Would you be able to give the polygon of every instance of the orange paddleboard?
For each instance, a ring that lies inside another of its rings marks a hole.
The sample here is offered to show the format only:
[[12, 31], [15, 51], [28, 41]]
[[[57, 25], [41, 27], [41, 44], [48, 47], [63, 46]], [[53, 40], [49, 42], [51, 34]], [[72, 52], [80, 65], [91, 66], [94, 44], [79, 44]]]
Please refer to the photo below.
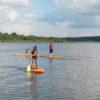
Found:
[[45, 72], [45, 70], [41, 68], [32, 68], [31, 70], [31, 65], [29, 64], [27, 68], [27, 72], [33, 72], [37, 74], [41, 74]]
[[32, 68], [31, 71], [32, 72], [39, 74], [44, 73], [44, 69], [40, 68]]

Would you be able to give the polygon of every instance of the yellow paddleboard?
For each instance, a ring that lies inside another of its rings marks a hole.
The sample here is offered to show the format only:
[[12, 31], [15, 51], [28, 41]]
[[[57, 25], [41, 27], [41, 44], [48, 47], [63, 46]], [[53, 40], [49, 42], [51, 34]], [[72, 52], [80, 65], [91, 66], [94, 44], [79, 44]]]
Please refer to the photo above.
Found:
[[15, 56], [34, 56], [30, 53], [26, 54], [15, 54]]
[[[65, 58], [62, 56], [53, 55], [52, 57], [48, 56], [48, 55], [36, 55], [43, 58], [51, 58], [51, 59], [62, 59]], [[34, 56], [31, 53], [28, 53], [28, 54], [15, 54], [15, 56]], [[35, 55], [34, 55], [35, 56]]]
[[55, 55], [51, 57], [46, 55], [40, 55], [40, 57], [45, 58], [57, 59], [63, 59], [65, 57], [61, 56], [57, 56]]

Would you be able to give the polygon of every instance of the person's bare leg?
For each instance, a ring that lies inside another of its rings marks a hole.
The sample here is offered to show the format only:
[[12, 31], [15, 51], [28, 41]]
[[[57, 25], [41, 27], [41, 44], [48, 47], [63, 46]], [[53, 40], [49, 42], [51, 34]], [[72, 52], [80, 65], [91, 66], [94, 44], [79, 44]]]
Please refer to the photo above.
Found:
[[53, 58], [53, 54], [52, 52], [52, 56]]
[[52, 54], [50, 52], [50, 57], [52, 57]]
[[36, 58], [35, 61], [36, 67], [38, 67], [38, 63]]
[[32, 59], [32, 64], [31, 68], [34, 68], [34, 59]]

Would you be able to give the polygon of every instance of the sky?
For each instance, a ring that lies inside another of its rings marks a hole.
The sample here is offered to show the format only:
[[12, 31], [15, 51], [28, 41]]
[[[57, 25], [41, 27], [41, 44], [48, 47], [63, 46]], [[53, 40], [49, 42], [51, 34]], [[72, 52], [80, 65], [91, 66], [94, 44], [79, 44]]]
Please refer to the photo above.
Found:
[[11, 33], [15, 32], [20, 35], [31, 35], [49, 37], [49, 36], [56, 37], [71, 37], [90, 36], [100, 36], [100, 0], [0, 0], [0, 32], [6, 33], [4, 32]]

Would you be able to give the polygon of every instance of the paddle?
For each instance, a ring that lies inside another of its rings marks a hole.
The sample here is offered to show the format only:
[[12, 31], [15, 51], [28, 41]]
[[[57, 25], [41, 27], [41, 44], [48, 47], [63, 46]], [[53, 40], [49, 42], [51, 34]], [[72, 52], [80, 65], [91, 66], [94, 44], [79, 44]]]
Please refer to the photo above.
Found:
[[[31, 66], [30, 61], [31, 63], [31, 56], [29, 62], [29, 63], [27, 67], [27, 72], [31, 72]], [[32, 45], [31, 52], [33, 48], [33, 47]], [[32, 55], [31, 53], [30, 55]]]
[[28, 63], [27, 70], [25, 71], [30, 72], [31, 70], [31, 65], [29, 64]]

